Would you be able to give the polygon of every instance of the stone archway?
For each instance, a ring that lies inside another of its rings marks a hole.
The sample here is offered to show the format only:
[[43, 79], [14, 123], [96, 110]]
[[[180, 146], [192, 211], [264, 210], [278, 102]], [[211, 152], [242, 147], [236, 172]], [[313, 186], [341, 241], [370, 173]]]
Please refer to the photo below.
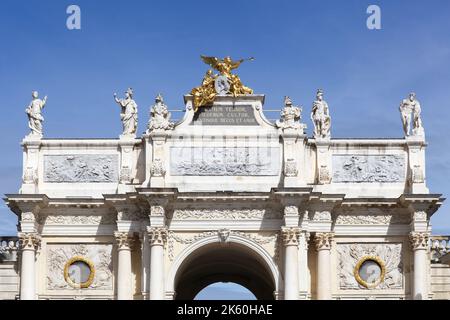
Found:
[[204, 288], [213, 283], [220, 282], [233, 282], [242, 285], [253, 293], [258, 300], [274, 300], [274, 294], [278, 289], [279, 275], [277, 267], [266, 251], [257, 244], [237, 236], [230, 236], [226, 243], [222, 243], [215, 237], [201, 240], [185, 249], [175, 261], [169, 276], [169, 285], [167, 289], [175, 293], [175, 299], [186, 300], [191, 300]]

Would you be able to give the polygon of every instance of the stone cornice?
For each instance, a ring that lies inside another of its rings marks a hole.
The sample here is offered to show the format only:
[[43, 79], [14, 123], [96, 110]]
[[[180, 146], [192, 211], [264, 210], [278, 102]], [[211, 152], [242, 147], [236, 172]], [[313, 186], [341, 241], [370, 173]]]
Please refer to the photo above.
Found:
[[49, 198], [45, 195], [41, 194], [6, 194], [6, 198], [4, 200], [8, 206], [16, 215], [20, 216], [21, 213], [28, 212], [38, 213], [41, 209], [47, 207], [49, 202]]
[[403, 194], [398, 200], [400, 205], [408, 209], [412, 214], [416, 211], [423, 211], [427, 213], [431, 217], [439, 208], [446, 199], [440, 196], [443, 194]]

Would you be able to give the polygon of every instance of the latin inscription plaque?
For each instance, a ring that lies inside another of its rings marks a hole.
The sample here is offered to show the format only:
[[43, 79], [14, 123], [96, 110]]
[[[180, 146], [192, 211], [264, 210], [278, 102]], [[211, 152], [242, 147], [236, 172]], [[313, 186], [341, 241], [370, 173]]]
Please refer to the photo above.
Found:
[[242, 105], [234, 106], [230, 105], [226, 106], [222, 105], [214, 105], [210, 107], [201, 107], [194, 116], [193, 120], [191, 125], [210, 125], [215, 126], [224, 125], [253, 126], [257, 126], [258, 124], [255, 118], [253, 108], [251, 105]]

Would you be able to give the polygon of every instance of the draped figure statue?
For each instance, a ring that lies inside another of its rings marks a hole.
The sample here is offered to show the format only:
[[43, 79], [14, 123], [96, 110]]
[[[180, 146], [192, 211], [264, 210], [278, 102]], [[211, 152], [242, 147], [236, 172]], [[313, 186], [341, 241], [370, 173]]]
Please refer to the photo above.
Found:
[[138, 116], [137, 109], [137, 105], [133, 98], [133, 91], [130, 87], [125, 93], [125, 99], [118, 99], [116, 93], [114, 93], [114, 98], [116, 102], [121, 108], [121, 112], [120, 116], [122, 123], [123, 127], [123, 131], [122, 135], [131, 136], [136, 134], [137, 128]]
[[42, 122], [43, 124], [44, 119], [42, 115], [42, 110], [45, 106], [47, 99], [47, 95], [42, 100], [38, 98], [38, 92], [33, 90], [32, 95], [32, 100], [28, 106], [25, 111], [28, 116], [28, 125], [31, 131], [30, 135], [42, 137], [43, 133], [43, 127]]

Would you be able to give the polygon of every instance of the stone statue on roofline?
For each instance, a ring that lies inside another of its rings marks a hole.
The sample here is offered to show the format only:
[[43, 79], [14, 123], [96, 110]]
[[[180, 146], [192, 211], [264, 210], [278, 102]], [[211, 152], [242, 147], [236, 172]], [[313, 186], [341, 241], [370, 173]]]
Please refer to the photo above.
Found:
[[[424, 129], [422, 124], [421, 115], [421, 107], [419, 102], [416, 98], [416, 94], [412, 91], [407, 98], [402, 100], [399, 109], [400, 110], [403, 127], [404, 132], [406, 137], [411, 136], [415, 136], [424, 137]], [[412, 132], [411, 129], [411, 121], [412, 123]], [[412, 118], [410, 117], [412, 113]]]
[[291, 99], [286, 95], [284, 98], [284, 107], [280, 114], [280, 120], [276, 120], [276, 127], [283, 129], [301, 129], [303, 134], [303, 130], [307, 125], [300, 123], [301, 117], [302, 107], [294, 106]]
[[42, 100], [38, 98], [38, 92], [33, 90], [32, 95], [32, 100], [28, 106], [25, 111], [28, 117], [28, 125], [31, 131], [31, 133], [27, 136], [32, 137], [36, 137], [41, 138], [43, 135], [43, 124], [44, 119], [42, 115], [42, 110], [45, 106], [47, 99], [47, 95]]
[[329, 112], [329, 108], [327, 102], [323, 98], [323, 90], [318, 88], [316, 96], [316, 100], [313, 102], [313, 106], [311, 114], [311, 119], [314, 125], [314, 132], [313, 134], [314, 138], [329, 139], [331, 136], [331, 118]]
[[170, 121], [171, 114], [168, 110], [167, 106], [164, 102], [162, 95], [159, 93], [155, 99], [155, 104], [151, 107], [150, 114], [150, 118], [147, 129], [147, 133], [156, 130], [172, 130], [174, 127], [174, 123]]
[[125, 99], [118, 99], [116, 93], [114, 93], [114, 98], [116, 102], [121, 108], [121, 112], [120, 117], [122, 122], [123, 128], [122, 136], [131, 136], [131, 137], [135, 136], [137, 130], [138, 114], [137, 105], [133, 98], [133, 90], [129, 87], [125, 93]]

